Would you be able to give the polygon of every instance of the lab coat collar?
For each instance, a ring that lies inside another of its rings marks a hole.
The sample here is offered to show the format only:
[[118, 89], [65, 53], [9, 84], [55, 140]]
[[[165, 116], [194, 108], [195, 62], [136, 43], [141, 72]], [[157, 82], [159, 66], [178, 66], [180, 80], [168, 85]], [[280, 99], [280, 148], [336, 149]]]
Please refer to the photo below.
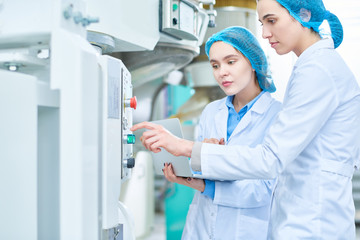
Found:
[[294, 67], [296, 68], [297, 66], [301, 65], [305, 62], [306, 62], [308, 58], [312, 56], [317, 50], [322, 49], [334, 49], [334, 43], [332, 39], [333, 38], [324, 38], [326, 39], [321, 39], [321, 40], [315, 43], [309, 47], [301, 54], [296, 62]]
[[[262, 95], [254, 104], [250, 109], [249, 112], [252, 111], [256, 112], [260, 114], [264, 113], [268, 107], [268, 106], [271, 102], [271, 94], [268, 92], [264, 92]], [[223, 109], [227, 110], [226, 101], [227, 97], [226, 97], [222, 99], [220, 104], [219, 105], [218, 109], [219, 109], [218, 115], [220, 111], [225, 110]]]
[[[232, 136], [236, 134], [246, 128], [251, 121], [252, 116], [252, 112], [254, 112], [258, 114], [262, 114], [266, 111], [273, 100], [269, 92], [264, 92], [260, 97], [254, 104], [250, 109], [244, 116], [229, 138], [228, 140], [230, 140]], [[226, 103], [226, 98], [227, 97], [223, 98], [219, 105], [219, 111], [216, 113], [215, 118], [216, 128], [219, 135], [226, 139], [227, 133], [228, 108], [227, 107], [225, 101]]]
[[216, 125], [216, 129], [218, 134], [218, 136], [220, 136], [226, 140], [227, 136], [227, 129], [228, 113], [228, 109], [226, 105], [226, 102], [227, 96], [220, 101], [219, 107], [219, 111], [215, 114], [215, 119], [214, 124]]
[[250, 112], [252, 111], [257, 113], [259, 114], [263, 114], [268, 108], [272, 101], [271, 94], [268, 92], [264, 92], [262, 96], [257, 100], [249, 111]]

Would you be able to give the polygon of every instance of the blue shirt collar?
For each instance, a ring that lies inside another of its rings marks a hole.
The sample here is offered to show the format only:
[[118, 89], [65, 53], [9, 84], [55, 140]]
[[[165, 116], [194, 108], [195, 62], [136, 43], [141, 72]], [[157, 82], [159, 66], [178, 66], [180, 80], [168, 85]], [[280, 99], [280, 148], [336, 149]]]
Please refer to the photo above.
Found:
[[[257, 95], [254, 99], [247, 103], [239, 112], [243, 112], [241, 111], [246, 110], [246, 112], [250, 110], [251, 108], [255, 103], [261, 96], [262, 95], [263, 95], [265, 91], [261, 91], [261, 93]], [[227, 96], [226, 101], [225, 103], [228, 108], [229, 109], [233, 109], [235, 112], [235, 110], [234, 106], [232, 102], [234, 98], [234, 95], [230, 96]]]

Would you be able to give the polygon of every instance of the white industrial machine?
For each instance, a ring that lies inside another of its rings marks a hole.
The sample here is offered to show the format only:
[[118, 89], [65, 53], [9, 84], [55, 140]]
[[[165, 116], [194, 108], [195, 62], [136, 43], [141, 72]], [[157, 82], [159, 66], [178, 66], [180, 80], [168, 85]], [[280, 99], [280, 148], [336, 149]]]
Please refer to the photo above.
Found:
[[[206, 12], [198, 1], [182, 0], [173, 1], [155, 0], [130, 1], [126, 0], [85, 1], [79, 0], [2, 0], [0, 4], [0, 164], [0, 239], [50, 239], [54, 240], [135, 239], [132, 215], [125, 205], [118, 201], [122, 184], [131, 178], [131, 169], [134, 165], [133, 145], [136, 139], [130, 129], [133, 123], [133, 115], [138, 101], [133, 95], [133, 71], [149, 65], [151, 61], [133, 69], [126, 64], [126, 59], [101, 54], [116, 52], [143, 51], [150, 52], [163, 43], [191, 51], [191, 57], [180, 64], [173, 64], [164, 74], [187, 63], [198, 53], [211, 12]], [[172, 13], [159, 21], [166, 8]], [[165, 21], [170, 21], [171, 25], [164, 25]], [[137, 78], [141, 84], [141, 73]]]

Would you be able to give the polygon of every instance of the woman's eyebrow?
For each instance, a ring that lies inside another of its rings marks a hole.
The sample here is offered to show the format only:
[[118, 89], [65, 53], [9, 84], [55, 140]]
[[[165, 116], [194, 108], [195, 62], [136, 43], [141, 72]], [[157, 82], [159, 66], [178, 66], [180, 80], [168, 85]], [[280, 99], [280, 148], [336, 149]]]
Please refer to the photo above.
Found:
[[223, 58], [224, 60], [230, 58], [237, 57], [239, 56], [235, 54], [232, 54], [228, 55]]
[[[224, 57], [223, 56], [223, 60], [229, 59], [230, 58], [239, 57], [239, 56], [235, 54], [232, 54], [228, 55]], [[214, 59], [210, 59], [210, 63], [214, 62], [218, 62], [218, 61]]]
[[[262, 20], [264, 20], [269, 17], [274, 16], [276, 15], [274, 14], [267, 14], [263, 16]], [[259, 21], [261, 21], [260, 18]]]

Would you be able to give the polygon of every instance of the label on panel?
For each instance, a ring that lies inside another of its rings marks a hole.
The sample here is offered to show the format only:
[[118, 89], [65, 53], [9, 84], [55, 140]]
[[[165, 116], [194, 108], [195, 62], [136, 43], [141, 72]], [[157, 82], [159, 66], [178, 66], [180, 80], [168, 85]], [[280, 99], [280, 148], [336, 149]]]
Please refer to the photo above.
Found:
[[[108, 118], [117, 119], [121, 118], [120, 117], [120, 101], [121, 103], [120, 96], [120, 89], [121, 91], [120, 84], [121, 84], [120, 79], [120, 75], [118, 72], [117, 74], [113, 71], [117, 72], [118, 68], [114, 68], [110, 66], [109, 67], [109, 71], [108, 86]], [[109, 62], [109, 65], [111, 65], [111, 62]]]

